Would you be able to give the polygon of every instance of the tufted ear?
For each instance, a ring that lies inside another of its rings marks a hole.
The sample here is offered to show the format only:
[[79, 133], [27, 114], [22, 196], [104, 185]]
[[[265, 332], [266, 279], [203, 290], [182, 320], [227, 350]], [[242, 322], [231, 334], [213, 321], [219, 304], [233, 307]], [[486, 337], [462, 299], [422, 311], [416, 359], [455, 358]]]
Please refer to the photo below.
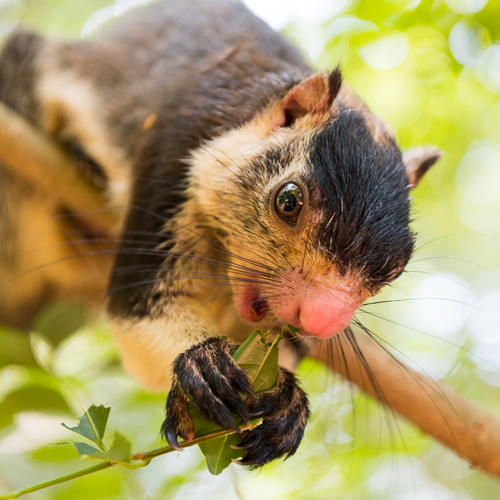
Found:
[[433, 147], [414, 147], [403, 152], [403, 161], [410, 184], [410, 190], [416, 187], [424, 175], [437, 161], [442, 155], [442, 151]]
[[285, 97], [282, 105], [283, 117], [278, 126], [290, 126], [298, 119], [310, 113], [323, 113], [328, 111], [331, 107], [341, 87], [342, 79], [339, 69], [337, 68], [329, 75], [325, 73], [314, 74], [291, 89]]

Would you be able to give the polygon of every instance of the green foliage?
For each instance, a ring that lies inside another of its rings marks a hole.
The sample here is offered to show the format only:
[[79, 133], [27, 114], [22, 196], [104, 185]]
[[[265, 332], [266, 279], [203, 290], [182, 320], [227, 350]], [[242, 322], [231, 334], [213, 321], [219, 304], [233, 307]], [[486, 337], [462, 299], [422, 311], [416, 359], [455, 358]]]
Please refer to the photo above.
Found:
[[[91, 405], [82, 415], [77, 426], [73, 427], [62, 424], [66, 429], [86, 438], [98, 446], [98, 449], [84, 442], [70, 442], [82, 459], [96, 460], [101, 461], [99, 465], [21, 489], [5, 495], [0, 495], [0, 499], [12, 499], [97, 472], [119, 464], [128, 469], [135, 469], [149, 465], [150, 461], [157, 456], [175, 451], [169, 446], [147, 452], [132, 454], [130, 440], [116, 429], [111, 445], [107, 448], [103, 441], [111, 407]], [[238, 349], [234, 355], [236, 360], [242, 362], [241, 366], [248, 367], [248, 373], [254, 389], [259, 392], [272, 389], [276, 381], [278, 365], [278, 345], [283, 336], [281, 332], [273, 342], [266, 342], [269, 333], [256, 330]], [[231, 464], [233, 459], [240, 458], [241, 453], [231, 447], [240, 442], [233, 431], [228, 431], [212, 424], [203, 417], [192, 403], [190, 411], [195, 427], [195, 435], [193, 441], [180, 445], [186, 447], [198, 443], [201, 451], [205, 455], [208, 469], [213, 475], [218, 475]], [[240, 429], [247, 429], [259, 424], [261, 419], [257, 419], [254, 424], [240, 423]]]
[[85, 325], [86, 321], [85, 310], [81, 305], [60, 302], [52, 305], [47, 308], [40, 314], [35, 323], [34, 330], [45, 337], [55, 346], [56, 346], [71, 334], [81, 329]]
[[131, 465], [131, 443], [127, 438], [117, 431], [115, 431], [115, 434], [109, 450], [99, 452], [89, 455], [90, 459], [104, 460], [109, 462], [118, 463], [125, 466]]
[[83, 436], [92, 441], [102, 450], [104, 450], [102, 441], [110, 412], [110, 408], [102, 405], [98, 406], [92, 405], [79, 419], [79, 424], [75, 427], [69, 427], [65, 424], [61, 425], [72, 431]]
[[30, 366], [36, 365], [36, 362], [32, 352], [29, 339], [25, 334], [0, 327], [0, 345], [2, 346], [0, 352], [0, 368], [13, 364], [18, 364]]

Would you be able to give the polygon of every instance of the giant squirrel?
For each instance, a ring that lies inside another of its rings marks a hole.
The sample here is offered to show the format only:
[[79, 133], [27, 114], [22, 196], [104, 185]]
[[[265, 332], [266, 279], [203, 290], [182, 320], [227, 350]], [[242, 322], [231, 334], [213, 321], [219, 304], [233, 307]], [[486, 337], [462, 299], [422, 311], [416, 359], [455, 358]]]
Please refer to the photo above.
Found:
[[[21, 30], [9, 39], [0, 60], [0, 99], [61, 143], [77, 158], [84, 174], [106, 191], [110, 205], [121, 212], [118, 243], [108, 277], [106, 310], [127, 370], [149, 389], [170, 392], [162, 432], [172, 446], [178, 447], [178, 437], [190, 440], [194, 434], [186, 403], [193, 400], [207, 417], [224, 427], [237, 429], [233, 416], [263, 415], [263, 425], [242, 434], [241, 447], [247, 451], [240, 463], [255, 467], [281, 456], [294, 454], [301, 440], [309, 413], [307, 398], [291, 372], [314, 338], [330, 338], [348, 326], [357, 308], [403, 271], [413, 251], [409, 192], [440, 155], [434, 148], [414, 148], [402, 154], [392, 133], [342, 81], [340, 72], [314, 73], [297, 50], [239, 3], [227, 0], [161, 1], [136, 10], [89, 40], [66, 43]], [[89, 254], [85, 259], [67, 260], [79, 250], [63, 245], [65, 228], [53, 217], [65, 209], [37, 194], [0, 168], [0, 189], [4, 203], [0, 213], [0, 272], [9, 285], [1, 288], [0, 320], [13, 324], [23, 324], [52, 297], [73, 296], [90, 300], [107, 286], [103, 278], [84, 284], [84, 276], [99, 259]], [[289, 338], [280, 355], [281, 366], [275, 390], [259, 395], [253, 394], [245, 373], [232, 361], [231, 352], [257, 326], [275, 331], [287, 323], [299, 329], [299, 337]], [[99, 243], [99, 228], [85, 228], [73, 213], [68, 225], [92, 246]], [[26, 273], [42, 261], [61, 263]], [[30, 253], [41, 242], [43, 256]]]

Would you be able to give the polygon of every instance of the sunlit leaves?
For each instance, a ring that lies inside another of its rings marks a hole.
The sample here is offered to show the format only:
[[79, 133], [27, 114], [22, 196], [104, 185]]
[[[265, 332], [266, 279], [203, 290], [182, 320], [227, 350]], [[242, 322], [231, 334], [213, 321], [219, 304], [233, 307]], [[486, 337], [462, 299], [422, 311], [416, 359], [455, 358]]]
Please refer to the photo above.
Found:
[[108, 450], [92, 454], [89, 458], [108, 461], [115, 463], [119, 463], [126, 466], [131, 463], [131, 444], [129, 440], [118, 431], [116, 431], [112, 442]]
[[102, 441], [110, 411], [110, 407], [92, 405], [79, 419], [78, 425], [74, 427], [70, 427], [65, 424], [62, 425], [73, 432], [81, 435], [92, 441], [102, 450], [104, 449]]
[[115, 432], [113, 440], [109, 448], [105, 447], [103, 440], [109, 415], [111, 409], [102, 405], [98, 406], [93, 405], [87, 410], [84, 409], [84, 413], [79, 419], [78, 426], [72, 427], [62, 424], [67, 429], [88, 439], [98, 446], [98, 449], [86, 443], [76, 442], [71, 443], [82, 458], [93, 459], [121, 464], [125, 466], [129, 466], [131, 462], [131, 443], [125, 436], [118, 431]]

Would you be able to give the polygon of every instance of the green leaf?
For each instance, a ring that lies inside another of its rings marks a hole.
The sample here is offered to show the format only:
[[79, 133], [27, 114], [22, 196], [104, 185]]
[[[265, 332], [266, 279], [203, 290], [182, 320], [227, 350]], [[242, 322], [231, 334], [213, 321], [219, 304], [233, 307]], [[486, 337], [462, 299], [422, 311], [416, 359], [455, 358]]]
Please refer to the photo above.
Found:
[[282, 331], [278, 334], [275, 340], [271, 343], [266, 342], [268, 334], [257, 329], [240, 347], [233, 356], [238, 365], [242, 367], [248, 375], [251, 381], [254, 391], [258, 393], [269, 390], [275, 385], [277, 376], [278, 356], [278, 344], [283, 336]]
[[34, 460], [47, 462], [58, 461], [62, 462], [71, 460], [76, 458], [75, 454], [75, 450], [74, 443], [68, 442], [64, 443], [60, 443], [44, 446], [33, 451], [31, 456]]
[[86, 443], [76, 442], [71, 442], [70, 444], [75, 448], [78, 453], [80, 457], [85, 457], [94, 455], [101, 452], [100, 451], [100, 450], [91, 446]]
[[75, 450], [71, 443], [58, 443], [60, 444], [43, 446], [32, 452], [31, 458], [41, 461], [46, 462], [66, 462], [75, 459]]
[[62, 394], [52, 388], [37, 384], [35, 385], [28, 385], [7, 394], [0, 404], [0, 429], [13, 423], [13, 417], [15, 414], [27, 411], [47, 411], [66, 412], [70, 413], [70, 410]]
[[109, 450], [95, 453], [86, 457], [85, 458], [102, 460], [121, 464], [126, 466], [131, 464], [131, 442], [123, 435], [119, 431], [115, 431], [114, 439]]
[[[272, 343], [265, 342], [269, 334], [260, 330], [256, 330], [237, 350], [232, 357], [248, 374], [255, 392], [262, 392], [271, 389], [276, 383], [278, 363], [278, 344], [282, 337], [282, 331]], [[230, 446], [239, 444], [239, 438], [234, 434], [199, 444], [201, 452], [205, 455], [208, 469], [212, 474], [217, 475], [230, 465], [233, 459], [241, 458], [245, 453], [240, 450], [235, 450]], [[189, 411], [195, 425], [195, 438], [222, 429], [204, 418], [195, 406], [190, 404]], [[244, 422], [237, 422], [239, 426]]]
[[33, 366], [37, 364], [32, 352], [30, 342], [28, 335], [1, 327], [0, 330], [0, 345], [2, 346], [0, 350], [0, 368], [11, 364], [15, 364]]
[[84, 326], [86, 320], [84, 307], [82, 305], [65, 302], [61, 302], [50, 305], [46, 308], [37, 316], [33, 329], [48, 339], [49, 339], [52, 345], [56, 346], [64, 339]]
[[83, 436], [97, 444], [100, 449], [104, 451], [104, 446], [102, 442], [106, 426], [110, 411], [110, 408], [102, 405], [98, 406], [93, 405], [79, 418], [79, 422], [77, 426], [72, 428], [63, 423], [62, 425], [73, 432], [74, 432]]
[[240, 458], [244, 455], [244, 451], [231, 449], [231, 445], [239, 445], [239, 439], [235, 433], [221, 438], [198, 444], [200, 449], [206, 458], [207, 467], [211, 474], [218, 475], [231, 464], [232, 460]]

